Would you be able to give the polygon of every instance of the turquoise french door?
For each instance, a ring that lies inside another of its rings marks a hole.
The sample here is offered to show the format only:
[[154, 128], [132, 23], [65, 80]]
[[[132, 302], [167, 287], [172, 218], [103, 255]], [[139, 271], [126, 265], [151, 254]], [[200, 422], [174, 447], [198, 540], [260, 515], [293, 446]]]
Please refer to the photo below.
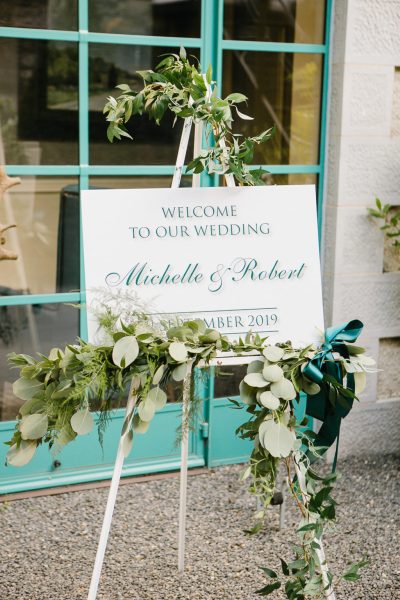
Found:
[[[102, 110], [105, 99], [121, 81], [136, 86], [135, 71], [154, 66], [160, 53], [175, 52], [182, 45], [206, 67], [210, 63], [223, 96], [234, 90], [244, 92], [249, 98], [248, 112], [256, 118], [240, 131], [251, 134], [275, 125], [275, 139], [255, 156], [255, 162], [268, 170], [267, 184], [316, 183], [319, 221], [322, 215], [331, 1], [287, 0], [278, 3], [271, 0], [187, 0], [160, 2], [137, 0], [61, 0], [56, 3], [47, 0], [0, 2], [0, 164], [7, 165], [7, 175], [21, 177], [21, 181], [0, 203], [0, 223], [16, 222], [18, 227], [7, 234], [5, 246], [18, 254], [18, 261], [0, 261], [0, 494], [108, 478], [111, 474], [124, 408], [114, 412], [101, 449], [95, 432], [72, 443], [56, 457], [43, 447], [31, 463], [22, 469], [3, 466], [7, 448], [3, 444], [12, 434], [19, 401], [12, 395], [12, 382], [17, 376], [7, 367], [7, 352], [48, 352], [52, 347], [71, 342], [78, 335], [86, 337], [86, 313], [73, 305], [86, 303], [79, 214], [79, 191], [91, 187], [169, 187], [180, 133], [167, 122], [158, 128], [143, 119], [132, 123], [134, 142], [107, 144]], [[190, 438], [189, 466], [217, 465], [245, 461], [251, 446], [235, 438], [234, 431], [243, 419], [242, 412], [231, 408], [228, 398], [236, 395], [241, 369], [228, 367], [216, 378], [213, 373], [196, 377], [198, 394], [203, 400], [202, 413]], [[124, 476], [179, 468], [179, 448], [175, 440], [181, 412], [179, 392], [171, 389], [169, 405], [156, 416], [147, 436], [137, 436], [131, 457], [125, 463]], [[204, 176], [203, 186], [219, 186], [218, 178]], [[190, 185], [190, 178], [183, 178], [183, 185]]]

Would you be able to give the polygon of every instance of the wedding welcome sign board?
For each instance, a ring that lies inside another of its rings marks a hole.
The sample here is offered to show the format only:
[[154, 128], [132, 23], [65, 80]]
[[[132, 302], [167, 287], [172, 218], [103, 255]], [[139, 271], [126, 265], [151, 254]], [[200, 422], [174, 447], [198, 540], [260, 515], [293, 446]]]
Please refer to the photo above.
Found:
[[82, 210], [85, 278], [89, 311], [89, 340], [98, 341], [98, 325], [89, 308], [104, 289], [109, 294], [129, 292], [139, 299], [149, 313], [172, 324], [179, 320], [202, 318], [210, 328], [215, 328], [232, 339], [251, 331], [259, 333], [273, 343], [290, 339], [296, 344], [307, 344], [318, 340], [323, 329], [323, 317], [315, 194], [315, 186], [269, 186], [263, 187], [91, 190], [82, 192]]

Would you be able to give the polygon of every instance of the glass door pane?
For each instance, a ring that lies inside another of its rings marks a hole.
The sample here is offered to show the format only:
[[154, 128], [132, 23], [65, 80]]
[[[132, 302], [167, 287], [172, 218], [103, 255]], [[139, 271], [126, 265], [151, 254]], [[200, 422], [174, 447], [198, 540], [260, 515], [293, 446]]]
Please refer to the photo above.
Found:
[[305, 54], [266, 52], [233, 51], [224, 51], [223, 70], [223, 95], [239, 90], [248, 97], [247, 113], [253, 117], [254, 121], [236, 121], [240, 134], [253, 135], [275, 125], [275, 133], [270, 141], [256, 148], [254, 162], [262, 164], [318, 164], [320, 124], [322, 74], [322, 54]]

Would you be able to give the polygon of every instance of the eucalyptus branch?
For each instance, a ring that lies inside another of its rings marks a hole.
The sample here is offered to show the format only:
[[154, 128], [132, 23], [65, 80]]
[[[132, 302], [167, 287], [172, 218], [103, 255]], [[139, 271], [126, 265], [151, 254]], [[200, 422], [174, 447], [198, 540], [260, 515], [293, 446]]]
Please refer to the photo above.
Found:
[[[251, 167], [255, 146], [262, 144], [271, 138], [273, 131], [272, 127], [253, 137], [246, 137], [233, 133], [232, 126], [236, 117], [245, 120], [253, 119], [238, 109], [237, 105], [246, 101], [247, 97], [239, 93], [231, 93], [224, 99], [217, 96], [215, 83], [212, 79], [212, 70], [210, 65], [205, 76], [201, 72], [201, 68], [188, 60], [185, 49], [181, 48], [179, 55], [175, 54], [168, 55], [157, 65], [156, 69], [136, 72], [143, 80], [143, 88], [136, 92], [127, 83], [117, 86], [123, 93], [116, 98], [110, 96], [104, 108], [108, 124], [107, 135], [110, 141], [124, 137], [133, 139], [125, 126], [133, 116], [145, 113], [159, 125], [165, 114], [169, 112], [174, 115], [174, 125], [178, 119], [192, 118], [196, 123], [203, 122], [209, 147], [187, 165], [187, 171], [197, 174], [205, 171], [210, 174], [232, 174], [240, 185], [264, 185], [265, 169]], [[223, 139], [225, 146], [220, 145]]]
[[375, 198], [375, 208], [369, 208], [368, 212], [370, 216], [383, 222], [379, 229], [384, 232], [385, 236], [392, 240], [392, 245], [396, 248], [400, 248], [400, 210], [392, 211], [395, 207], [390, 204], [382, 205], [380, 198]]

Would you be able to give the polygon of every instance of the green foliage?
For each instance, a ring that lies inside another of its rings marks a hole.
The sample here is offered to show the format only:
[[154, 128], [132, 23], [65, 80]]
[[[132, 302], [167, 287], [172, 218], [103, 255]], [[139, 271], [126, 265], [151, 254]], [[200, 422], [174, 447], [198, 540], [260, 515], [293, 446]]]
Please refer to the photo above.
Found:
[[108, 123], [107, 135], [110, 142], [121, 137], [132, 138], [125, 126], [133, 116], [145, 113], [159, 125], [166, 112], [174, 113], [174, 124], [179, 119], [192, 118], [195, 122], [204, 124], [208, 150], [204, 150], [187, 165], [187, 172], [217, 174], [232, 173], [239, 184], [246, 185], [263, 185], [265, 169], [250, 167], [253, 160], [255, 146], [262, 144], [271, 138], [274, 130], [270, 129], [251, 137], [243, 137], [232, 132], [232, 126], [235, 118], [251, 120], [249, 116], [240, 111], [236, 105], [248, 101], [245, 95], [238, 93], [231, 93], [225, 98], [218, 98], [210, 65], [205, 76], [201, 72], [201, 67], [190, 62], [183, 48], [179, 55], [173, 54], [164, 57], [154, 70], [137, 71], [143, 80], [143, 88], [139, 91], [133, 91], [127, 83], [117, 86], [123, 93], [117, 98], [109, 97], [104, 109]]
[[390, 204], [382, 205], [380, 198], [375, 198], [375, 208], [369, 208], [368, 212], [370, 216], [382, 222], [380, 229], [384, 232], [385, 236], [391, 239], [394, 247], [399, 248], [400, 246], [400, 210], [394, 211], [394, 207]]

